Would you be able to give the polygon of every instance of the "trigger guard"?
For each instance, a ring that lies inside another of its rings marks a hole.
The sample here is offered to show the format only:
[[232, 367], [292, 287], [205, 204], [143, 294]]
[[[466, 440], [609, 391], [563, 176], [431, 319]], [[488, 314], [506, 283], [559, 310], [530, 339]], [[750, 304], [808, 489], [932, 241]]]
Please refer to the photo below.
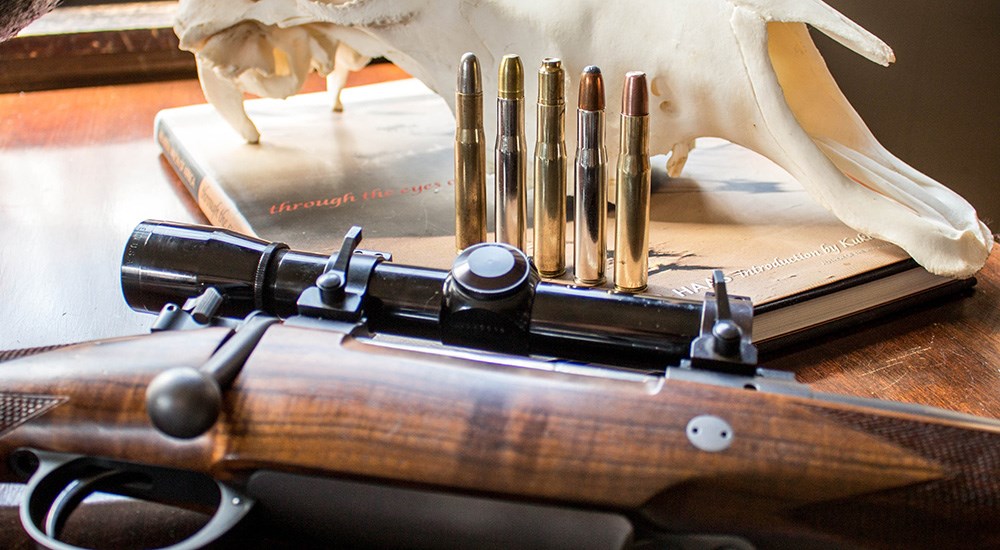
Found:
[[[86, 486], [87, 480], [80, 479], [74, 474], [75, 470], [93, 463], [93, 458], [87, 456], [39, 451], [27, 449], [39, 458], [39, 467], [29, 480], [20, 507], [20, 517], [23, 528], [39, 547], [50, 550], [85, 550], [58, 540], [45, 532], [45, 525], [59, 523], [62, 515], [71, 513], [75, 506], [63, 508], [63, 502], [79, 498], [78, 503], [90, 494], [102, 488], [100, 483], [92, 483], [87, 487], [72, 489], [69, 484], [80, 482]], [[196, 550], [209, 545], [228, 532], [248, 514], [256, 501], [218, 480], [213, 480], [219, 491], [219, 505], [214, 515], [202, 528], [188, 538], [158, 550]], [[128, 472], [109, 470], [107, 476], [95, 476], [103, 479], [109, 479]], [[55, 512], [55, 516], [50, 518], [50, 512]], [[141, 466], [134, 471], [141, 471]]]

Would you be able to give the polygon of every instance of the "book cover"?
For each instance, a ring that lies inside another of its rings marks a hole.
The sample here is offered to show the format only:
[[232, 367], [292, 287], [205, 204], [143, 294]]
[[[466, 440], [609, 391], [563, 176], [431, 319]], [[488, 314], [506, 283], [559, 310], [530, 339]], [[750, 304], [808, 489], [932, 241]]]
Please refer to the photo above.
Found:
[[[364, 248], [392, 252], [395, 262], [447, 269], [454, 258], [453, 118], [443, 99], [413, 79], [344, 89], [344, 112], [333, 113], [327, 94], [305, 94], [285, 100], [260, 99], [246, 102], [247, 110], [263, 132], [260, 145], [245, 144], [207, 104], [161, 111], [156, 120], [156, 136], [164, 154], [213, 224], [285, 243], [296, 249], [320, 252], [335, 251], [349, 226], [364, 226]], [[786, 171], [753, 152], [720, 139], [699, 139], [680, 179], [666, 176], [666, 156], [654, 156], [650, 227], [649, 294], [699, 300], [710, 287], [711, 271], [723, 270], [731, 293], [752, 297], [756, 307], [755, 340], [767, 340], [873, 310], [934, 289], [954, 286], [950, 280], [928, 274], [897, 247], [850, 229], [814, 201]], [[568, 221], [567, 275], [557, 282], [572, 282], [572, 222]], [[613, 244], [614, 208], [609, 212], [609, 252]], [[610, 251], [607, 274], [612, 274]]]
[[364, 226], [363, 248], [391, 252], [397, 262], [447, 268], [454, 257], [453, 119], [446, 103], [417, 80], [410, 79], [345, 89], [342, 94], [344, 112], [332, 112], [330, 97], [324, 93], [302, 94], [285, 100], [261, 99], [246, 101], [246, 110], [262, 132], [260, 144], [246, 144], [208, 104], [162, 110], [155, 121], [155, 136], [167, 159], [213, 224], [284, 243], [298, 250], [332, 253], [352, 224]]

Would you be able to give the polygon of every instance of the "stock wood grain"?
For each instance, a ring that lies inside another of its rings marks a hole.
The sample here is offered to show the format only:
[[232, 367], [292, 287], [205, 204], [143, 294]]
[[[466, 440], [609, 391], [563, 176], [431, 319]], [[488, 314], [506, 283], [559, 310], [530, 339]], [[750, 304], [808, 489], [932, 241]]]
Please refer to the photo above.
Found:
[[[331, 332], [278, 325], [270, 328], [225, 398], [221, 420], [209, 434], [187, 442], [166, 438], [152, 429], [144, 410], [144, 389], [153, 376], [171, 366], [200, 364], [221, 340], [222, 330], [169, 333], [68, 348], [11, 362], [0, 370], [1, 395], [50, 396], [60, 403], [0, 434], [0, 455], [25, 446], [205, 472], [239, 486], [258, 469], [373, 480], [386, 483], [626, 511], [661, 526], [684, 531], [741, 533], [755, 540], [786, 536], [827, 544], [934, 546], [960, 533], [977, 546], [1000, 544], [994, 521], [1000, 512], [1000, 432], [996, 423], [956, 422], [654, 377], [631, 380], [575, 375], [521, 367], [380, 346]], [[732, 427], [732, 446], [721, 452], [703, 452], [692, 445], [685, 432], [689, 420], [705, 413], [725, 419]]]

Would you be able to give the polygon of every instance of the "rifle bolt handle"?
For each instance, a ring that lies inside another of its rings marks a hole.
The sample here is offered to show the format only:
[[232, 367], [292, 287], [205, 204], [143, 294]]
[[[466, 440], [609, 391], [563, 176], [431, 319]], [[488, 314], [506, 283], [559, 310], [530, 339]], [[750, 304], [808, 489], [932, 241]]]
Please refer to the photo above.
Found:
[[191, 439], [206, 433], [217, 421], [221, 408], [222, 395], [218, 382], [208, 373], [189, 367], [178, 367], [163, 372], [154, 378], [147, 388], [146, 397], [147, 412], [154, 426], [162, 433], [179, 439]]

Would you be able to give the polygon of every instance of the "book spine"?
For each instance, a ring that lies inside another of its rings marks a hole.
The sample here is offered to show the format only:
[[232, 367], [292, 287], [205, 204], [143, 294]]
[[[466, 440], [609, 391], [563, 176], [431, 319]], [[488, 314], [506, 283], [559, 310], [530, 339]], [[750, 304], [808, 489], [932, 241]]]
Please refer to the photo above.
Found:
[[816, 346], [819, 338], [830, 336], [834, 338], [851, 334], [850, 330], [868, 325], [890, 317], [896, 314], [907, 314], [915, 316], [928, 309], [939, 305], [943, 300], [953, 298], [964, 292], [971, 293], [978, 280], [973, 278], [949, 280], [938, 286], [875, 306], [875, 307], [792, 331], [785, 331], [762, 338], [758, 340], [755, 335], [754, 343], [762, 355], [767, 357], [778, 352], [784, 352], [793, 346], [801, 345]]
[[190, 152], [179, 142], [162, 115], [158, 114], [154, 123], [155, 139], [168, 163], [191, 194], [200, 208], [212, 224], [250, 235], [256, 235], [248, 222], [216, 180], [201, 171]]

